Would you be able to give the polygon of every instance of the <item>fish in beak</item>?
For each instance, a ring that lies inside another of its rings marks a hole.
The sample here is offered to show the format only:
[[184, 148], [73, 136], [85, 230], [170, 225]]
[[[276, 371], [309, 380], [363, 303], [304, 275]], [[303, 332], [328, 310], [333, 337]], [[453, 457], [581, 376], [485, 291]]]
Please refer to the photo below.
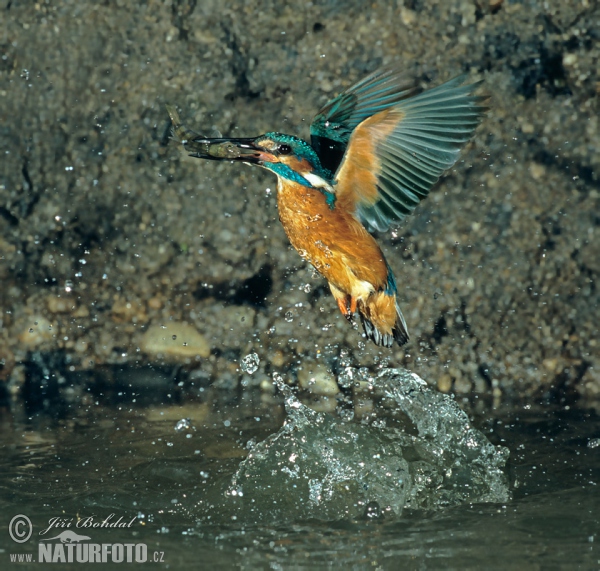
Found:
[[225, 160], [238, 161], [253, 164], [261, 164], [265, 162], [275, 162], [277, 157], [263, 148], [258, 147], [255, 143], [257, 139], [249, 138], [206, 138], [192, 131], [183, 125], [175, 108], [167, 104], [167, 109], [173, 125], [173, 137], [180, 142], [191, 157], [212, 160]]

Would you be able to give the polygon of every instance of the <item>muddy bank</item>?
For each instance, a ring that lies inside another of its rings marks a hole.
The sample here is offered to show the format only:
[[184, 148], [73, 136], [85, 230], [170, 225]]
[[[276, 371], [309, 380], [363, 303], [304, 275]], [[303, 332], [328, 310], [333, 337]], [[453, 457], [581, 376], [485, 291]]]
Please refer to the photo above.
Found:
[[[23, 384], [32, 355], [60, 355], [63, 369], [75, 373], [103, 365], [180, 365], [196, 379], [230, 388], [240, 383], [268, 385], [272, 372], [303, 369], [317, 362], [338, 376], [346, 363], [370, 365], [383, 358], [412, 370], [445, 391], [503, 396], [598, 399], [600, 394], [599, 297], [596, 283], [600, 270], [598, 71], [600, 16], [595, 2], [471, 2], [403, 2], [391, 7], [359, 2], [317, 2], [305, 7], [263, 1], [261, 8], [236, 2], [108, 3], [83, 2], [37, 3], [3, 2], [0, 29], [0, 308], [0, 375], [13, 391]], [[369, 72], [392, 61], [410, 69], [425, 83], [436, 84], [466, 70], [490, 92], [492, 109], [455, 168], [397, 231], [379, 237], [401, 286], [400, 298], [413, 339], [405, 349], [384, 350], [365, 345], [339, 314], [325, 284], [292, 250], [276, 217], [274, 177], [236, 165], [203, 163], [184, 157], [169, 137], [165, 102], [176, 104], [189, 127], [210, 135], [216, 128], [225, 135], [252, 136], [272, 129], [307, 136], [311, 118], [322, 103]], [[240, 359], [254, 352], [259, 357], [258, 369], [251, 374], [240, 369]]]

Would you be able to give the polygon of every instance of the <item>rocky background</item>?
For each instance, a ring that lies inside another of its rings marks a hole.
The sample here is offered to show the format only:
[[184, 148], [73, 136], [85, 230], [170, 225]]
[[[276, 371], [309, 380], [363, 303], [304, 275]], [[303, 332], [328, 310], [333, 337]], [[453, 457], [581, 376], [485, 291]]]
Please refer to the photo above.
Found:
[[[345, 365], [404, 365], [444, 391], [508, 398], [597, 401], [600, 397], [599, 299], [600, 253], [600, 166], [599, 99], [600, 8], [597, 0], [406, 0], [379, 2], [317, 0], [313, 3], [212, 1], [2, 1], [0, 25], [0, 376], [7, 393], [18, 392], [34, 369], [45, 378], [122, 367], [171, 366], [192, 383], [228, 388], [256, 383], [269, 391], [275, 372], [305, 384], [317, 373], [330, 381], [344, 379]], [[188, 159], [170, 138], [165, 102], [177, 104], [188, 127], [208, 135], [254, 136], [272, 129], [307, 136], [311, 117], [325, 101], [381, 65], [393, 63], [412, 70], [423, 83], [435, 85], [464, 71], [484, 83], [483, 90], [491, 95], [491, 111], [455, 167], [400, 229], [379, 237], [400, 284], [402, 304], [412, 337], [409, 346], [386, 351], [367, 344], [342, 318], [326, 286], [293, 252], [277, 219], [274, 177], [253, 168]], [[324, 381], [322, 393], [338, 390]]]

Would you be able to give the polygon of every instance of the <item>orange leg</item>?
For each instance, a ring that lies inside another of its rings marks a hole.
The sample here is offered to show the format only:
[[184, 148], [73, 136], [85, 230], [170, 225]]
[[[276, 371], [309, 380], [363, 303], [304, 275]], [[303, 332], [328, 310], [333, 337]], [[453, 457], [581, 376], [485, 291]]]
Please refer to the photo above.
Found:
[[357, 307], [357, 299], [352, 297], [350, 297], [350, 313], [352, 314], [356, 313]]
[[336, 298], [336, 301], [341, 312], [346, 318], [348, 318], [349, 312], [348, 302], [348, 298], [347, 297], [345, 298]]
[[352, 322], [354, 313], [356, 312], [357, 306], [357, 300], [349, 296], [344, 297], [336, 298], [337, 303], [341, 313], [345, 316], [348, 321]]

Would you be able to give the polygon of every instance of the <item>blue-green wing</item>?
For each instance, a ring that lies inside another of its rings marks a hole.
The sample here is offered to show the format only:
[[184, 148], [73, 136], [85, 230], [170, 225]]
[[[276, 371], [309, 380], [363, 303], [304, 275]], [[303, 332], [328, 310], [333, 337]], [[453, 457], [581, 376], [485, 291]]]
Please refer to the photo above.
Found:
[[354, 130], [345, 155], [336, 175], [336, 200], [349, 209], [354, 209], [369, 230], [383, 231], [410, 214], [444, 172], [457, 161], [462, 145], [469, 140], [487, 108], [483, 104], [485, 97], [472, 95], [479, 83], [463, 85], [467, 75], [462, 75], [434, 88], [404, 100], [366, 120]]
[[374, 72], [325, 104], [319, 111], [313, 120], [310, 130], [311, 134], [311, 144], [319, 156], [322, 165], [333, 173], [337, 170], [341, 162], [354, 129], [367, 118], [380, 112], [406, 98], [419, 92], [419, 88], [414, 85], [414, 80], [405, 73], [393, 68], [384, 68]]

